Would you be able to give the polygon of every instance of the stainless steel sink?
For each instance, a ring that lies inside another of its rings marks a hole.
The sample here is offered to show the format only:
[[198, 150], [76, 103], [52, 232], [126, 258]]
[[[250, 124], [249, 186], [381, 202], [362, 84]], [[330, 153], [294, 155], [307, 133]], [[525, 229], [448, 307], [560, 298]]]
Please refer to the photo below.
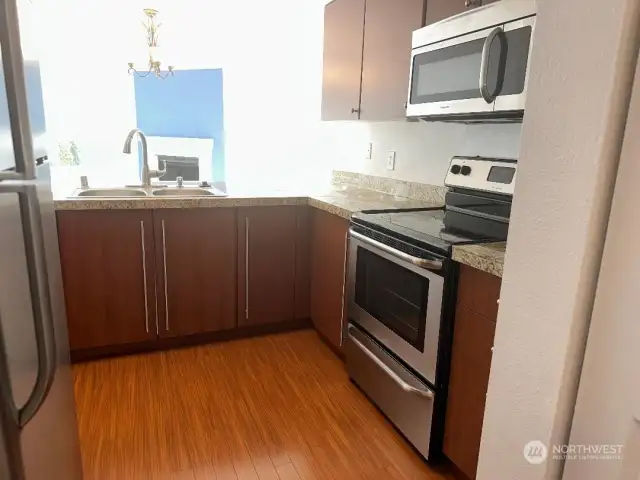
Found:
[[200, 197], [209, 196], [224, 197], [226, 194], [214, 188], [186, 187], [179, 188], [173, 187], [156, 188], [152, 190], [132, 186], [130, 187], [96, 188], [79, 189], [69, 198], [81, 198], [85, 197], [100, 198], [116, 198], [155, 197]]
[[131, 188], [94, 188], [79, 191], [72, 196], [77, 197], [106, 197], [110, 198], [117, 197], [145, 197], [149, 195], [143, 189]]
[[214, 190], [202, 188], [197, 188], [183, 187], [181, 188], [166, 188], [154, 190], [152, 193], [153, 196], [174, 196], [187, 197], [210, 196], [221, 196], [225, 195], [221, 193], [216, 193]]

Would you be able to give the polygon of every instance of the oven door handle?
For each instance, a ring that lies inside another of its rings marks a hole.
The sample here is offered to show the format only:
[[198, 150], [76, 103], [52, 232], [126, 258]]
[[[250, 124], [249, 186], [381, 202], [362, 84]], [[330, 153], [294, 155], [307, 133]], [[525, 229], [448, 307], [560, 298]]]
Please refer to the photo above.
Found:
[[409, 384], [399, 376], [380, 359], [350, 333], [356, 328], [349, 324], [348, 328], [350, 340], [368, 357], [380, 368], [403, 390], [409, 393], [412, 393], [426, 398], [433, 399], [434, 395], [430, 390], [423, 390]]
[[370, 238], [351, 229], [349, 231], [350, 236], [366, 244], [370, 245], [395, 257], [420, 267], [435, 270], [441, 270], [443, 267], [443, 262], [439, 260], [424, 259], [416, 257], [395, 249], [383, 243]]

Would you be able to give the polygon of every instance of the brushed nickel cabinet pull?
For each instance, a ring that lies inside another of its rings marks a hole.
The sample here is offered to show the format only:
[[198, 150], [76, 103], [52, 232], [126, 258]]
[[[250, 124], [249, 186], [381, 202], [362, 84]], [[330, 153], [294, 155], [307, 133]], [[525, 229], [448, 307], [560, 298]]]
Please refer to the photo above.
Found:
[[143, 275], [144, 297], [145, 321], [145, 325], [146, 333], [149, 333], [148, 305], [147, 282], [146, 257], [145, 238], [144, 221], [140, 221], [141, 245], [142, 259]]
[[164, 287], [165, 307], [165, 328], [168, 332], [169, 328], [169, 323], [168, 300], [168, 288], [167, 265], [167, 254], [166, 245], [165, 224], [165, 220], [162, 220], [161, 224], [162, 230], [163, 256]]
[[249, 321], [249, 247], [250, 243], [249, 239], [250, 229], [249, 222], [249, 218], [245, 215], [245, 320]]

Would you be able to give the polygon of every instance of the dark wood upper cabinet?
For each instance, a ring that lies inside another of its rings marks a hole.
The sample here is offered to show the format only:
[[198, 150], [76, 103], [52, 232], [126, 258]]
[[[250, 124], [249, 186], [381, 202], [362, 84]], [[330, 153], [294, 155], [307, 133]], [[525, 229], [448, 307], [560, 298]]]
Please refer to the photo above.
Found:
[[237, 247], [236, 212], [235, 208], [216, 208], [212, 209], [171, 209], [154, 211], [155, 253], [157, 272], [158, 323], [160, 337], [173, 337], [231, 329], [236, 327]]
[[405, 118], [411, 53], [412, 32], [420, 28], [423, 22], [424, 0], [366, 0], [366, 6], [362, 68], [360, 119], [373, 121], [399, 119]]
[[61, 261], [71, 350], [77, 350], [144, 341], [156, 338], [156, 321], [154, 293], [154, 255], [153, 220], [151, 211], [122, 210], [112, 211], [58, 211], [57, 216]]
[[465, 0], [426, 0], [426, 6], [425, 25], [429, 25], [463, 12], [469, 8], [465, 6]]
[[295, 320], [296, 253], [296, 228], [297, 206], [275, 206], [273, 207], [250, 207], [238, 209], [237, 235], [238, 240], [238, 326], [269, 324]]
[[424, 15], [424, 0], [335, 0], [325, 6], [325, 17], [322, 116], [322, 120], [392, 120], [404, 117], [407, 94], [412, 32], [422, 26]]
[[345, 302], [344, 297], [347, 236], [349, 221], [342, 218], [320, 210], [313, 210], [311, 257], [311, 317], [315, 327], [336, 351], [342, 349], [342, 342]]
[[324, 33], [323, 74], [322, 104], [321, 119], [326, 120], [350, 120], [359, 118], [360, 93], [365, 9], [365, 0], [335, 0], [325, 7]]
[[485, 406], [491, 363], [497, 313], [497, 303], [500, 287], [500, 278], [466, 266], [461, 266], [455, 321], [443, 448], [446, 455], [469, 479], [475, 479], [479, 453]]
[[425, 25], [429, 25], [471, 9], [494, 2], [499, 0], [471, 0], [467, 1], [463, 0], [426, 0], [426, 8]]

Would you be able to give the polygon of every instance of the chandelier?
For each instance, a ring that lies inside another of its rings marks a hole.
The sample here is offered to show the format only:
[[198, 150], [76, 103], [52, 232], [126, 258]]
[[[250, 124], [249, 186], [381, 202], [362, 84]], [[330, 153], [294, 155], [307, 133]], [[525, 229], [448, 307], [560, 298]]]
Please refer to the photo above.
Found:
[[163, 74], [161, 70], [161, 62], [156, 59], [158, 50], [158, 37], [159, 39], [158, 29], [162, 24], [156, 24], [155, 18], [158, 13], [158, 11], [154, 9], [144, 9], [144, 13], [147, 18], [143, 25], [146, 31], [147, 43], [149, 54], [148, 69], [145, 71], [139, 71], [134, 67], [134, 63], [128, 63], [128, 74], [134, 73], [140, 77], [146, 77], [152, 73], [158, 78], [163, 80], [170, 76], [174, 76], [173, 66], [167, 66], [167, 72]]

